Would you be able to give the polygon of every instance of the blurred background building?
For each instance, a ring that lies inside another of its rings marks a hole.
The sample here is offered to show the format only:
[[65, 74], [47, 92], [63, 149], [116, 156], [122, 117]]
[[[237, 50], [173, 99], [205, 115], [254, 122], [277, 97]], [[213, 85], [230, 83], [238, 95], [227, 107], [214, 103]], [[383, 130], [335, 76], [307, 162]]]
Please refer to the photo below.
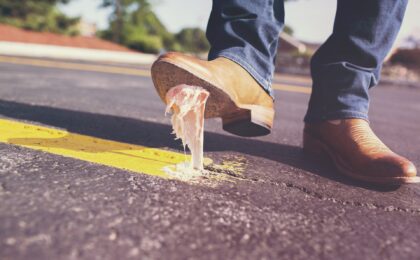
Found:
[[80, 35], [82, 36], [91, 37], [95, 37], [97, 33], [97, 28], [96, 23], [91, 23], [81, 19], [78, 24], [77, 26], [77, 30], [78, 30]]

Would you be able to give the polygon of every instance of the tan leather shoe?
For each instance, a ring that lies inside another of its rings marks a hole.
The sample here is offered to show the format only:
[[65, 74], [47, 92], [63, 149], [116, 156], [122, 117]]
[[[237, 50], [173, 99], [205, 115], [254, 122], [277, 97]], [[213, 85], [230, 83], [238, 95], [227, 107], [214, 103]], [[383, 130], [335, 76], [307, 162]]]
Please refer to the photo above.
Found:
[[326, 156], [332, 160], [339, 172], [352, 178], [375, 184], [392, 184], [415, 183], [420, 182], [420, 178], [416, 176], [417, 172], [415, 166], [407, 159], [393, 152], [374, 134], [367, 121], [360, 119], [346, 119], [342, 120], [328, 121], [315, 124], [306, 124], [304, 131], [304, 152], [311, 156], [324, 157]]
[[165, 96], [169, 89], [180, 84], [199, 86], [209, 91], [210, 95], [206, 105], [205, 118], [221, 117], [223, 122], [223, 129], [231, 133], [242, 136], [260, 136], [269, 134], [272, 130], [274, 115], [273, 100], [246, 70], [236, 63], [226, 58], [218, 58], [212, 61], [205, 61], [179, 53], [168, 53], [158, 58], [152, 67], [152, 76], [155, 87], [161, 99], [165, 102]]

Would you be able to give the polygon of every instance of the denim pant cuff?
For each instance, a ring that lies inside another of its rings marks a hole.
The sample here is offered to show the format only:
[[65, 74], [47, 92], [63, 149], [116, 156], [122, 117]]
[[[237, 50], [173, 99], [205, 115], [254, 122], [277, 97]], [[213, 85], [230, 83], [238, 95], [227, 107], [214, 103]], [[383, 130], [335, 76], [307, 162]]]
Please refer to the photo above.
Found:
[[317, 123], [330, 120], [349, 119], [363, 119], [369, 122], [368, 114], [356, 111], [350, 111], [346, 110], [344, 111], [340, 111], [326, 114], [321, 116], [319, 115], [315, 115], [307, 114], [304, 120], [306, 124], [307, 123]]
[[258, 73], [256, 69], [247, 62], [245, 61], [247, 60], [236, 53], [233, 53], [228, 50], [221, 50], [223, 51], [214, 52], [210, 52], [209, 56], [209, 60], [212, 60], [217, 58], [218, 57], [223, 57], [228, 59], [236, 63], [246, 70], [260, 85], [274, 100], [274, 93], [271, 86], [271, 79], [267, 79]]

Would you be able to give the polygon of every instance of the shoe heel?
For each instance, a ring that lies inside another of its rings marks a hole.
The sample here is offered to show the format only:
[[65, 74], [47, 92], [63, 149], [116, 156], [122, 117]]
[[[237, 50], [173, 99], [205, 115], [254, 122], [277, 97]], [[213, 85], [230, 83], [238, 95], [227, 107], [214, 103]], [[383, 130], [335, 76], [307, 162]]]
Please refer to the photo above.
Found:
[[222, 119], [223, 125], [223, 129], [226, 131], [239, 136], [248, 137], [253, 137], [262, 136], [270, 134], [273, 125], [274, 115], [274, 110], [269, 108], [253, 105], [239, 107], [241, 108], [235, 112], [223, 117]]
[[318, 140], [310, 135], [306, 133], [304, 133], [303, 138], [303, 151], [306, 157], [312, 158], [316, 160], [324, 161], [329, 159], [329, 157], [327, 153], [323, 144]]

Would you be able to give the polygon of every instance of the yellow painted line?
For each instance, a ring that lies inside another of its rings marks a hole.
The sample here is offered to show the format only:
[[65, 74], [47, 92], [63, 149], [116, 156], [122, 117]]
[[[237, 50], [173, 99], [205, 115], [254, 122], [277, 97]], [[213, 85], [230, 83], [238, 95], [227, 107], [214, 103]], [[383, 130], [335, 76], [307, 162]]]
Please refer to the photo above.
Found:
[[166, 178], [171, 178], [161, 169], [166, 166], [180, 163], [190, 159], [190, 157], [183, 154], [159, 149], [101, 139], [83, 135], [71, 133], [66, 131], [19, 122], [4, 119], [0, 119], [0, 142], [20, 146], [49, 153], [72, 158], [125, 170]]
[[29, 65], [41, 67], [53, 68], [68, 69], [86, 71], [101, 72], [105, 73], [120, 74], [129, 75], [150, 77], [151, 75], [149, 70], [136, 69], [112, 66], [96, 65], [91, 64], [75, 63], [63, 62], [38, 59], [19, 58], [13, 57], [0, 56], [0, 62], [4, 62], [9, 63], [23, 65]]
[[[119, 74], [139, 76], [147, 77], [151, 77], [150, 70], [128, 68], [112, 66], [96, 65], [87, 64], [79, 63], [74, 63], [55, 61], [44, 60], [40, 59], [18, 58], [14, 57], [0, 56], [0, 62], [10, 63], [14, 64], [25, 65], [29, 65], [41, 67], [54, 68], [69, 69], [85, 71], [101, 72], [106, 73]], [[305, 87], [288, 85], [284, 84], [279, 84], [275, 83], [272, 87], [276, 90], [286, 91], [298, 93], [311, 94], [311, 88]], [[297, 79], [295, 76], [293, 79]], [[288, 76], [290, 78], [292, 77]]]
[[281, 74], [277, 74], [273, 77], [277, 80], [287, 80], [292, 81], [303, 84], [312, 84], [312, 80], [310, 77], [300, 76], [291, 75]]
[[312, 90], [312, 89], [308, 87], [294, 86], [283, 84], [278, 84], [276, 83], [272, 85], [272, 88], [276, 90], [286, 91], [291, 92], [295, 92], [299, 93], [310, 94]]

